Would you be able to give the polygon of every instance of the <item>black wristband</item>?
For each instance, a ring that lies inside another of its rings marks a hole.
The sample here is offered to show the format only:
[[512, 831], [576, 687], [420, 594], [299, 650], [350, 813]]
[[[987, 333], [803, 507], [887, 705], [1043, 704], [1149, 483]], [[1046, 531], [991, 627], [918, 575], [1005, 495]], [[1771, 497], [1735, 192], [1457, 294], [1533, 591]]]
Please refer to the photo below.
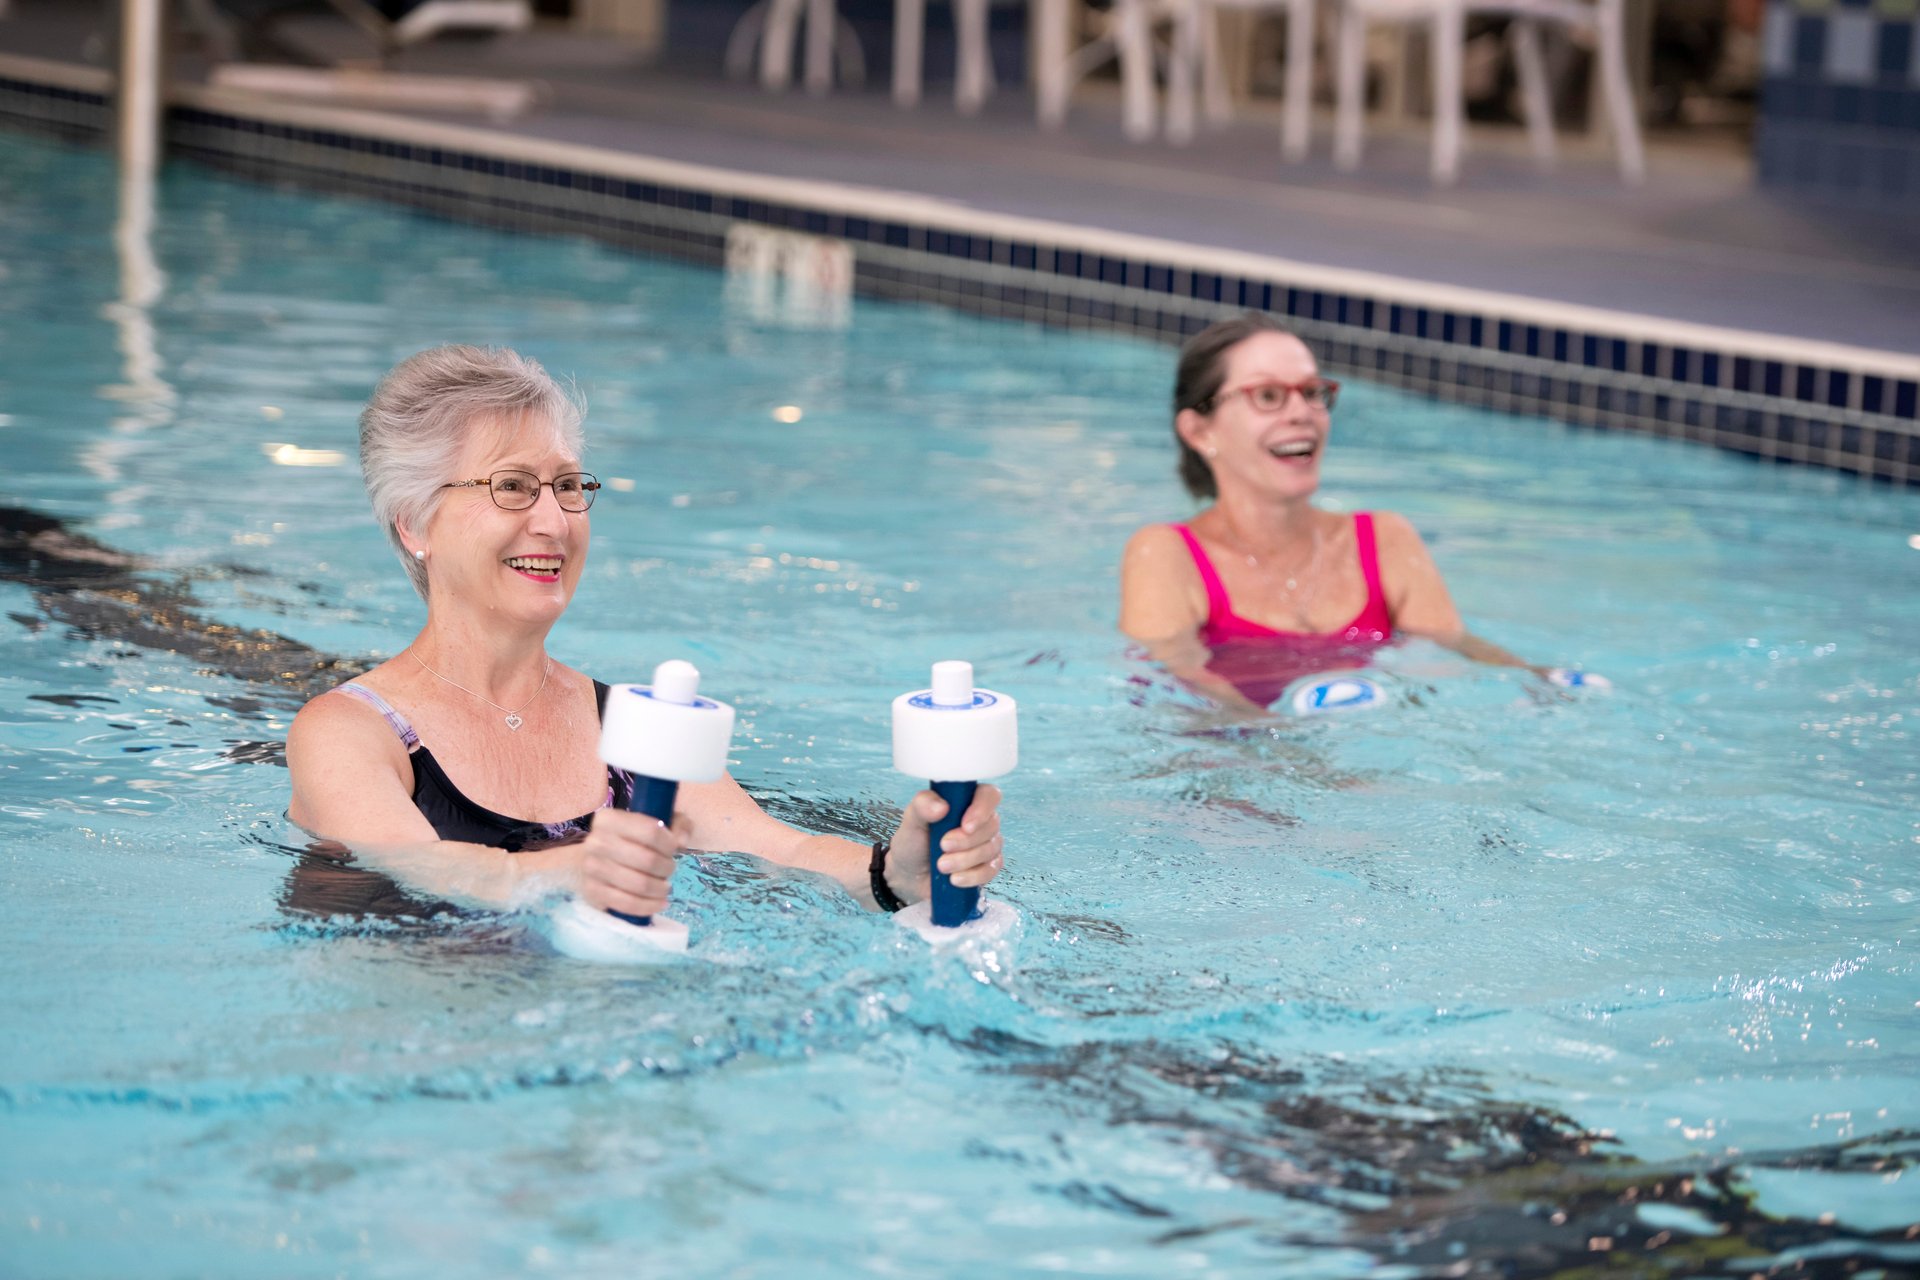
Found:
[[886, 864], [890, 849], [889, 842], [877, 840], [873, 845], [869, 867], [870, 885], [877, 907], [884, 912], [893, 913], [902, 910], [907, 904], [896, 895], [888, 884], [885, 876]]

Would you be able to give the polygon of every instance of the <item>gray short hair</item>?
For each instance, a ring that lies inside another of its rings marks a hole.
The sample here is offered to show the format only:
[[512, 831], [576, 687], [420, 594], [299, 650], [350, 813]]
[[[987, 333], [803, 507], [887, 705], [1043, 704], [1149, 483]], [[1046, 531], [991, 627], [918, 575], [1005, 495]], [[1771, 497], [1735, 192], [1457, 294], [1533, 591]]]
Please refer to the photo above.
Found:
[[363, 476], [376, 520], [384, 527], [420, 596], [427, 595], [427, 565], [407, 553], [398, 529], [403, 522], [418, 534], [430, 522], [445, 492], [451, 469], [476, 426], [507, 423], [534, 416], [549, 423], [577, 458], [583, 449], [583, 407], [574, 394], [558, 385], [537, 362], [507, 349], [447, 344], [421, 352], [398, 364], [381, 379], [360, 417], [360, 451]]

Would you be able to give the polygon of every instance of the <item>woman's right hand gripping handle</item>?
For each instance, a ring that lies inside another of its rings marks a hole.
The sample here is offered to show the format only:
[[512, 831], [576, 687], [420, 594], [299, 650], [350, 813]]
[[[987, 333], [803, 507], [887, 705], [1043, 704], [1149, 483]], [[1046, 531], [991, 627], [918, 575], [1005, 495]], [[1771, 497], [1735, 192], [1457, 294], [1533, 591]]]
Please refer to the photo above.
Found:
[[683, 848], [689, 825], [684, 814], [676, 814], [672, 828], [646, 814], [607, 807], [597, 812], [582, 847], [580, 898], [593, 907], [636, 917], [649, 917], [665, 909], [678, 852]]

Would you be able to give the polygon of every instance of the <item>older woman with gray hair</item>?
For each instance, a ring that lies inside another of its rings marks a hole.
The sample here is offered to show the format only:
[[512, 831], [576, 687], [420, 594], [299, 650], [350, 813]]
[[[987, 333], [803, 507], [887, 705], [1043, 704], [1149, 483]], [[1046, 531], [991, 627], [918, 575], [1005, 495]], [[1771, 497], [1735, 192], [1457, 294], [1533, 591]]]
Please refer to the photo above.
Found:
[[[649, 916], [665, 907], [676, 854], [684, 847], [744, 852], [835, 877], [865, 906], [894, 909], [929, 892], [929, 827], [946, 813], [939, 796], [924, 790], [910, 802], [891, 841], [870, 848], [792, 828], [764, 813], [732, 779], [681, 786], [673, 825], [625, 810], [631, 780], [599, 759], [597, 725], [608, 687], [550, 657], [545, 643], [580, 581], [588, 548], [590, 509], [601, 485], [582, 468], [581, 410], [536, 362], [509, 351], [445, 345], [406, 359], [381, 381], [361, 418], [361, 459], [371, 503], [428, 609], [424, 628], [395, 658], [307, 703], [291, 725], [287, 747], [293, 790], [290, 818], [420, 888], [480, 901], [512, 903], [571, 888], [591, 906]], [[963, 888], [986, 884], [1003, 866], [997, 789], [984, 785], [958, 828], [944, 838], [939, 867]]]

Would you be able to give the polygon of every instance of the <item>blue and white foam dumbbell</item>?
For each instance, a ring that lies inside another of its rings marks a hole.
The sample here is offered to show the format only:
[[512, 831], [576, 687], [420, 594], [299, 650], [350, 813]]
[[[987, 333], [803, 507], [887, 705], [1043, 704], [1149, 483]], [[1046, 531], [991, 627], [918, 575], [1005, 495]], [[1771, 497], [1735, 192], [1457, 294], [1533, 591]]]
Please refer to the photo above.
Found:
[[1599, 691], [1610, 691], [1613, 687], [1612, 682], [1605, 677], [1596, 673], [1564, 668], [1554, 668], [1546, 671], [1546, 678], [1552, 683], [1561, 687], [1573, 689], [1591, 689]]
[[937, 867], [941, 838], [959, 825], [976, 794], [977, 783], [1012, 772], [1018, 761], [1016, 702], [1010, 696], [974, 687], [972, 665], [962, 660], [934, 663], [930, 687], [898, 696], [892, 704], [893, 767], [904, 773], [929, 780], [929, 785], [947, 804], [947, 814], [928, 830], [932, 896], [895, 914], [896, 921], [936, 943], [969, 938], [989, 941], [1004, 935], [1019, 917], [1009, 904], [981, 899], [980, 889], [955, 886]]
[[[699, 671], [686, 661], [671, 660], [656, 667], [651, 685], [618, 684], [609, 690], [602, 719], [601, 756], [608, 764], [633, 774], [633, 791], [627, 806], [670, 825], [679, 783], [717, 781], [726, 769], [735, 714], [731, 706], [698, 694]], [[647, 963], [687, 950], [687, 926], [663, 916], [643, 917], [597, 910], [576, 899], [555, 914], [554, 941], [561, 951], [576, 958], [621, 963]]]
[[1386, 700], [1383, 690], [1372, 680], [1354, 674], [1325, 674], [1311, 677], [1295, 685], [1284, 697], [1284, 704], [1296, 714], [1313, 715], [1370, 709], [1382, 705]]

